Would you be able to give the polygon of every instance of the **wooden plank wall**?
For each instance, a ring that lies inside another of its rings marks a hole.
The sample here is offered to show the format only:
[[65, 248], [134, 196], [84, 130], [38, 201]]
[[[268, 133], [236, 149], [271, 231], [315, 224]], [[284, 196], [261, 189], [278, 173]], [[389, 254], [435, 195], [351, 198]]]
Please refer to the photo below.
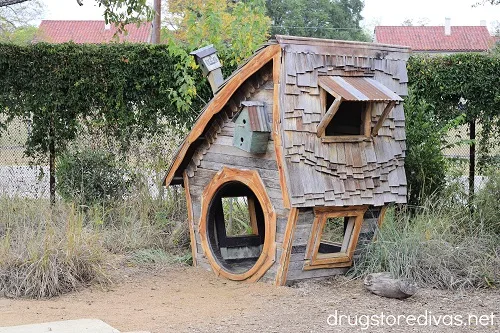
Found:
[[[282, 243], [289, 210], [284, 208], [280, 184], [280, 180], [276, 160], [274, 144], [271, 137], [268, 143], [266, 154], [257, 155], [248, 153], [232, 145], [235, 125], [232, 121], [232, 117], [239, 108], [243, 100], [261, 101], [266, 103], [266, 109], [269, 114], [269, 119], [272, 119], [273, 101], [273, 95], [272, 66], [265, 66], [244, 84], [229, 102], [218, 126], [213, 128], [205, 141], [195, 153], [187, 171], [189, 179], [191, 199], [193, 208], [193, 217], [195, 224], [195, 234], [197, 246], [197, 265], [210, 270], [210, 265], [203, 253], [198, 227], [201, 211], [201, 195], [204, 189], [217, 172], [225, 166], [236, 168], [257, 170], [264, 184], [277, 215], [277, 247], [281, 248]], [[277, 261], [264, 276], [261, 280], [273, 280], [277, 270]], [[275, 259], [279, 261], [279, 255]]]

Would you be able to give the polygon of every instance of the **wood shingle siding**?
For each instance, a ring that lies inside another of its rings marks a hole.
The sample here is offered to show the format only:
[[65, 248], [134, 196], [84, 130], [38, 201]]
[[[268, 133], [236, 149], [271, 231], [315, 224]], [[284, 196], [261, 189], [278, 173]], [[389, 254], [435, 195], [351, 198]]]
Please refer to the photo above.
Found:
[[[282, 89], [284, 93], [282, 111], [283, 141], [285, 160], [289, 178], [294, 179], [289, 189], [292, 206], [297, 207], [363, 205], [374, 205], [379, 206], [391, 202], [401, 203], [406, 202], [406, 180], [403, 169], [405, 152], [404, 114], [402, 104], [397, 104], [382, 123], [377, 136], [368, 141], [356, 142], [326, 143], [317, 137], [317, 130], [322, 118], [322, 112], [320, 96], [315, 94], [318, 80], [322, 80], [323, 75], [345, 76], [354, 71], [359, 76], [365, 76], [393, 92], [389, 100], [397, 94], [402, 97], [407, 95], [407, 78], [405, 65], [408, 55], [398, 49], [361, 49], [349, 43], [339, 42], [312, 42], [304, 41], [304, 45], [287, 45], [286, 39], [278, 40], [284, 47], [284, 59]], [[371, 119], [371, 128], [375, 127], [386, 105], [382, 103], [374, 103]], [[345, 82], [351, 83], [356, 81], [346, 77]]]

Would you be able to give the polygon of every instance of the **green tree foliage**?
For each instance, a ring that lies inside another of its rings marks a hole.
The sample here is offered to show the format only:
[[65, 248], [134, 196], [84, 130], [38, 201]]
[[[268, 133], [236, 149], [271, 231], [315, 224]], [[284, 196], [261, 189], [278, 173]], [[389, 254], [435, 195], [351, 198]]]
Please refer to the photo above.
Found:
[[462, 115], [465, 123], [474, 122], [481, 125], [481, 141], [479, 142], [480, 164], [484, 166], [488, 162], [488, 158], [491, 147], [500, 143], [500, 136], [498, 130], [500, 126], [500, 57], [477, 53], [471, 54], [465, 54], [425, 57], [419, 56], [411, 57], [408, 66], [411, 87], [416, 98], [425, 100], [434, 107], [436, 119], [447, 122], [454, 120]]
[[360, 27], [360, 22], [362, 18], [361, 14], [364, 4], [362, 0], [266, 0], [266, 5], [268, 14], [273, 21], [272, 34], [281, 34], [334, 39], [368, 41], [368, 37]]
[[225, 65], [232, 69], [243, 60], [248, 57], [261, 45], [266, 41], [269, 35], [270, 21], [265, 12], [265, 5], [263, 0], [251, 0], [244, 2], [239, 2], [215, 0], [173, 0], [168, 2], [170, 15], [167, 19], [170, 27], [175, 27], [173, 37], [169, 30], [164, 30], [168, 37], [172, 37], [185, 45], [188, 49], [193, 50], [212, 43], [218, 51], [220, 57], [225, 60]]
[[38, 29], [32, 26], [32, 22], [40, 18], [43, 11], [43, 4], [38, 0], [32, 0], [32, 1], [10, 5], [4, 7], [0, 7], [0, 42], [17, 44], [21, 45], [31, 43], [35, 38]]
[[73, 152], [67, 152], [63, 154], [58, 158], [56, 175], [58, 188], [57, 189], [62, 198], [68, 201], [77, 203], [79, 205], [90, 206], [96, 204], [111, 203], [122, 198], [129, 193], [133, 182], [133, 176], [126, 166], [118, 162], [115, 156], [110, 153], [105, 151], [87, 150]]
[[[103, 13], [106, 23], [115, 23], [119, 29], [124, 29], [125, 24], [134, 23], [139, 23], [152, 20], [155, 11], [148, 5], [146, 0], [91, 0], [97, 2], [98, 6], [103, 8]], [[84, 0], [75, 0], [81, 7], [84, 3]]]
[[443, 154], [441, 150], [443, 143], [443, 137], [445, 133], [445, 129], [435, 117], [433, 107], [421, 99], [417, 99], [411, 91], [404, 103], [406, 123], [406, 137], [407, 149], [405, 161], [405, 167], [408, 186], [408, 204], [412, 206], [419, 206], [430, 196], [441, 191], [445, 182], [446, 164]]
[[9, 44], [0, 44], [0, 114], [9, 120], [15, 117], [32, 122], [32, 131], [26, 143], [26, 155], [33, 157], [44, 157], [48, 155], [51, 172], [51, 194], [54, 199], [55, 189], [54, 170], [55, 156], [65, 151], [67, 144], [76, 137], [79, 127], [89, 123], [100, 125], [105, 132], [120, 140], [125, 148], [130, 140], [161, 132], [166, 124], [181, 126], [192, 121], [201, 106], [201, 101], [195, 99], [197, 88], [193, 78], [195, 67], [193, 59], [183, 50], [174, 45], [121, 44], [89, 45], [39, 43], [27, 46], [17, 46]]

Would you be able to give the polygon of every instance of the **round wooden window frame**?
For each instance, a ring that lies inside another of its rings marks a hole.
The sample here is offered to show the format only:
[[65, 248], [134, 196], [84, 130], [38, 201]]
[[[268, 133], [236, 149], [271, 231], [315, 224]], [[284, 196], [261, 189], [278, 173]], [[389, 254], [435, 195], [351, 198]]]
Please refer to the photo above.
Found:
[[[201, 207], [201, 215], [199, 223], [199, 230], [203, 251], [216, 275], [224, 277], [231, 280], [240, 281], [247, 280], [252, 281], [256, 281], [261, 278], [274, 262], [275, 258], [276, 246], [275, 240], [276, 232], [276, 214], [261, 178], [256, 170], [235, 169], [225, 167], [214, 176], [203, 192]], [[262, 251], [255, 264], [248, 271], [239, 274], [230, 272], [224, 269], [219, 263], [212, 252], [207, 235], [207, 218], [210, 204], [214, 196], [223, 184], [234, 181], [241, 182], [253, 191], [262, 207], [264, 217], [265, 233], [265, 238]]]

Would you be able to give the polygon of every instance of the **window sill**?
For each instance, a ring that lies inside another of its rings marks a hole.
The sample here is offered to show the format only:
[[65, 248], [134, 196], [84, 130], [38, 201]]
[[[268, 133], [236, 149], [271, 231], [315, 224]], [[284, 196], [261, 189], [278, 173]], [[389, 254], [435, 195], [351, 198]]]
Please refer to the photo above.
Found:
[[347, 261], [343, 262], [331, 263], [314, 263], [310, 261], [312, 260], [306, 260], [303, 266], [303, 270], [307, 271], [308, 270], [322, 269], [337, 268], [346, 268], [351, 267], [353, 263], [352, 260]]
[[372, 137], [370, 136], [358, 135], [354, 136], [325, 136], [321, 138], [322, 143], [333, 143], [364, 142], [368, 142], [372, 141]]

